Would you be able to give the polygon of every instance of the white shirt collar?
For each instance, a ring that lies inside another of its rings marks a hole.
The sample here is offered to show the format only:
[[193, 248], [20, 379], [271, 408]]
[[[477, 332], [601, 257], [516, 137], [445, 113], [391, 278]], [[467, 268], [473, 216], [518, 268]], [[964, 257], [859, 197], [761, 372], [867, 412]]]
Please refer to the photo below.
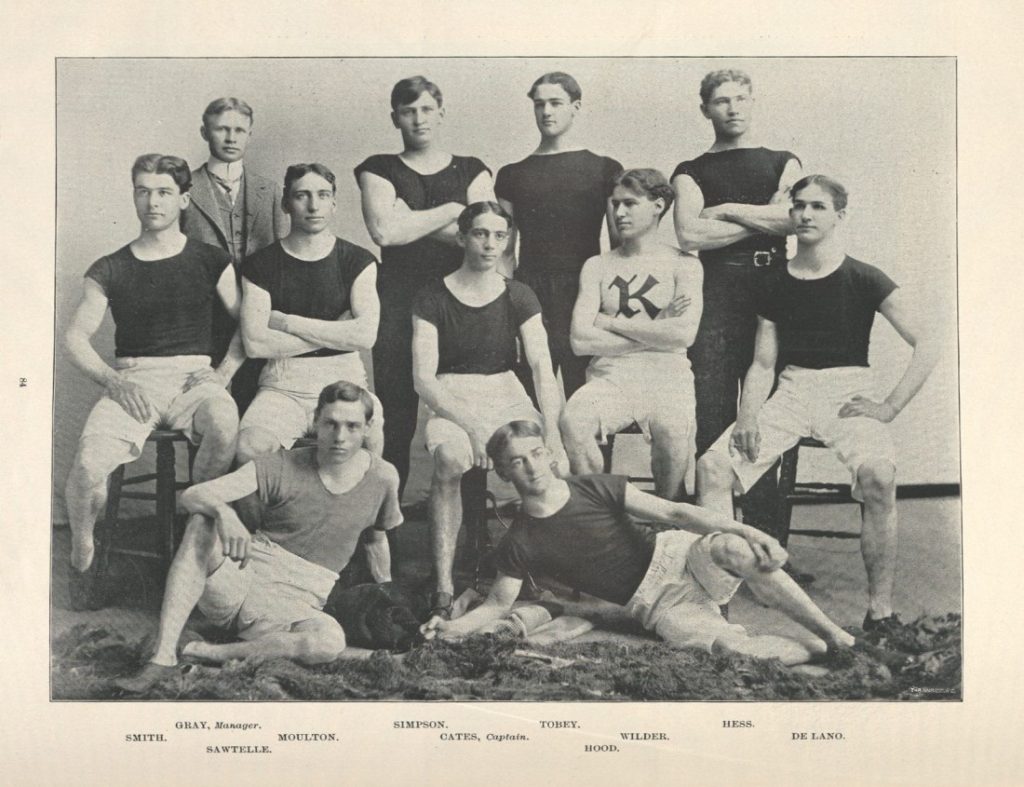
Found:
[[211, 156], [207, 163], [207, 168], [210, 173], [230, 183], [237, 181], [242, 177], [244, 169], [244, 161], [240, 160], [236, 162], [225, 162]]

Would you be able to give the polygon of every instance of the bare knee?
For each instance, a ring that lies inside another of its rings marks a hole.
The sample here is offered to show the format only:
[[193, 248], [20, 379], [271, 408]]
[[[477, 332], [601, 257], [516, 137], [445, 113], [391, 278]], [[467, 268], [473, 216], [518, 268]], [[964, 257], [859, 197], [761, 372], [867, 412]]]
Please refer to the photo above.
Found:
[[297, 657], [302, 661], [309, 664], [327, 663], [336, 659], [346, 647], [346, 639], [342, 628], [338, 623], [331, 621], [301, 633]]
[[250, 427], [242, 430], [238, 435], [237, 456], [239, 464], [243, 464], [263, 455], [269, 454], [281, 447], [280, 443], [274, 435], [268, 431], [259, 427]]
[[467, 469], [464, 462], [458, 455], [457, 451], [447, 444], [439, 445], [433, 454], [434, 466], [433, 474], [435, 482], [445, 485], [451, 485], [459, 482]]
[[194, 418], [197, 432], [205, 439], [211, 439], [221, 444], [226, 444], [234, 440], [238, 433], [239, 418], [236, 404], [230, 400], [218, 397], [209, 399], [202, 404], [197, 410]]
[[732, 466], [727, 456], [721, 451], [708, 451], [699, 458], [696, 467], [696, 480], [698, 489], [702, 494], [717, 493], [732, 490], [736, 479]]
[[104, 485], [108, 476], [119, 466], [129, 461], [134, 457], [130, 444], [119, 439], [98, 437], [82, 438], [78, 451], [75, 456], [69, 477], [69, 485], [75, 483], [89, 487]]
[[895, 468], [892, 463], [884, 460], [874, 460], [863, 463], [857, 471], [857, 481], [863, 496], [865, 504], [870, 505], [887, 506], [893, 504], [895, 499]]
[[659, 418], [651, 421], [650, 430], [653, 445], [657, 450], [685, 456], [687, 445], [691, 435], [691, 427], [684, 421], [668, 418]]
[[757, 559], [752, 549], [745, 539], [740, 536], [729, 533], [722, 533], [715, 536], [711, 541], [710, 550], [711, 557], [715, 565], [737, 576], [746, 577], [757, 570]]
[[219, 541], [213, 521], [204, 515], [198, 514], [193, 514], [188, 519], [179, 549], [178, 554], [191, 553], [201, 557], [219, 554]]

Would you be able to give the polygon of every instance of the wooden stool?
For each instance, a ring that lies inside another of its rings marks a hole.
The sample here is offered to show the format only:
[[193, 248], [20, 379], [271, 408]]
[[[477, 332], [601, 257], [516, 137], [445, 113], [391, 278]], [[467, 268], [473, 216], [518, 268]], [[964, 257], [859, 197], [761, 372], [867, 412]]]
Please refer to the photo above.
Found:
[[797, 482], [797, 467], [800, 448], [826, 448], [825, 444], [813, 438], [803, 437], [795, 446], [784, 453], [781, 462], [779, 474], [777, 507], [777, 521], [781, 530], [779, 540], [782, 546], [786, 546], [790, 535], [803, 535], [811, 537], [824, 537], [848, 539], [860, 537], [860, 532], [813, 529], [790, 530], [793, 503], [823, 504], [859, 502], [852, 497], [850, 484]]
[[[98, 555], [98, 579], [104, 579], [109, 566], [109, 557], [112, 553], [161, 560], [166, 569], [172, 560], [178, 543], [176, 523], [176, 492], [189, 486], [192, 481], [192, 466], [197, 448], [180, 431], [156, 429], [149, 436], [146, 441], [156, 445], [156, 472], [125, 478], [125, 465], [121, 465], [111, 474], [105, 515], [97, 525]], [[158, 551], [115, 545], [121, 523], [118, 515], [120, 503], [123, 498], [154, 501], [156, 505], [156, 522], [160, 545]], [[177, 480], [175, 465], [175, 443], [187, 443], [189, 456], [189, 479], [185, 483]], [[145, 483], [155, 481], [155, 491], [126, 491], [124, 487]]]
[[[606, 435], [606, 443], [600, 446], [603, 459], [603, 473], [611, 473], [612, 469], [614, 444], [616, 433]], [[627, 480], [631, 483], [638, 483], [653, 484], [654, 480], [653, 476], [634, 476], [630, 475]], [[617, 434], [642, 434], [641, 428], [635, 422]]]

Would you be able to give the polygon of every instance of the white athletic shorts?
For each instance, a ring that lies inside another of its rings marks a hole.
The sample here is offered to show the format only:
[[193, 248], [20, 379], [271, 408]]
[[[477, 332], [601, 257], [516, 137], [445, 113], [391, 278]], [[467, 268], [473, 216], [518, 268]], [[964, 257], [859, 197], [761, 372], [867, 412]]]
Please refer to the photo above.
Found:
[[888, 427], [878, 420], [867, 417], [839, 418], [838, 413], [841, 407], [857, 395], [875, 399], [873, 374], [867, 367], [842, 367], [818, 370], [787, 366], [780, 375], [777, 389], [758, 413], [760, 446], [757, 458], [753, 463], [737, 451], [729, 451], [734, 424], [727, 429], [708, 450], [727, 453], [744, 492], [748, 491], [782, 454], [805, 436], [817, 439], [833, 450], [850, 473], [852, 496], [858, 500], [864, 500], [857, 481], [857, 471], [867, 459], [881, 459], [896, 465], [895, 448]]
[[152, 412], [149, 421], [139, 422], [115, 401], [104, 395], [91, 410], [81, 437], [101, 436], [119, 439], [131, 444], [133, 457], [139, 456], [150, 433], [157, 427], [182, 431], [192, 443], [198, 443], [201, 438], [194, 430], [193, 419], [198, 408], [209, 399], [220, 399], [234, 407], [233, 400], [225, 387], [212, 382], [199, 385], [185, 392], [184, 388], [187, 378], [194, 372], [210, 368], [209, 356], [190, 355], [162, 357], [124, 357], [116, 359], [114, 366], [125, 379], [140, 386], [150, 402]]
[[678, 425], [687, 437], [674, 451], [675, 456], [686, 458], [687, 464], [685, 480], [687, 490], [694, 489], [694, 464], [696, 429], [694, 382], [689, 360], [685, 354], [660, 352], [643, 352], [623, 356], [594, 358], [587, 369], [587, 383], [575, 392], [566, 406], [571, 418], [572, 411], [596, 415], [598, 419], [598, 441], [604, 445], [609, 434], [614, 434], [636, 423], [640, 428], [647, 442], [651, 441], [651, 421]]
[[[492, 375], [470, 374], [443, 374], [438, 376], [439, 382], [455, 395], [469, 402], [483, 420], [486, 433], [490, 435], [500, 427], [513, 420], [528, 420], [542, 425], [542, 419], [518, 379], [512, 371]], [[461, 467], [468, 471], [473, 465], [473, 451], [469, 436], [461, 426], [436, 414], [427, 406], [428, 419], [425, 430], [427, 451], [432, 455], [440, 445], [445, 444], [454, 451]]]
[[[332, 383], [344, 380], [360, 386], [369, 391], [365, 369], [358, 352], [322, 357], [270, 359], [261, 372], [257, 395], [242, 417], [239, 431], [252, 427], [258, 427], [272, 433], [283, 447], [290, 448], [297, 439], [312, 433], [315, 409], [321, 389]], [[374, 413], [369, 425], [366, 444], [383, 446], [384, 407], [371, 391], [374, 404]]]
[[733, 597], [742, 580], [713, 563], [710, 551], [711, 542], [722, 533], [700, 535], [686, 531], [672, 530], [657, 533], [655, 551], [647, 573], [626, 607], [631, 615], [674, 648], [700, 648], [710, 653], [715, 640], [726, 634], [745, 633], [743, 626], [731, 624], [723, 617], [719, 608]]
[[324, 567], [306, 560], [277, 545], [258, 531], [250, 543], [250, 560], [243, 570], [240, 563], [226, 558], [207, 580], [197, 607], [211, 623], [234, 632], [242, 639], [254, 639], [273, 631], [288, 630], [296, 624], [313, 619], [335, 620], [322, 611], [338, 577], [336, 573]]

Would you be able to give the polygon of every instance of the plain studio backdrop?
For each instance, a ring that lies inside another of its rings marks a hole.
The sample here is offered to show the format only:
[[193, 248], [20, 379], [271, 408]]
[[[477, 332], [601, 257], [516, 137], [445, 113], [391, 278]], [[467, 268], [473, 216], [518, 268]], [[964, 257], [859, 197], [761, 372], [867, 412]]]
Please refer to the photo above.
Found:
[[[845, 184], [851, 196], [845, 232], [849, 254], [881, 268], [906, 290], [919, 323], [941, 334], [944, 356], [921, 392], [893, 424], [901, 484], [959, 483], [957, 340], [955, 60], [948, 58], [369, 58], [371, 59], [86, 59], [57, 61], [57, 153], [56, 324], [54, 426], [54, 520], [64, 522], [63, 489], [83, 423], [101, 390], [71, 365], [61, 339], [80, 296], [82, 275], [94, 260], [130, 242], [139, 232], [131, 196], [130, 168], [137, 155], [154, 152], [183, 156], [194, 169], [209, 155], [199, 133], [202, 111], [211, 99], [236, 95], [254, 107], [255, 121], [245, 166], [279, 182], [290, 163], [319, 161], [339, 176], [335, 233], [378, 253], [363, 225], [353, 168], [370, 154], [401, 151], [401, 139], [390, 120], [389, 93], [396, 80], [421, 73], [441, 86], [447, 113], [441, 133], [444, 147], [455, 154], [479, 156], [492, 170], [525, 157], [536, 147], [538, 137], [527, 92], [535, 77], [551, 70], [573, 73], [583, 88], [583, 108], [575, 128], [579, 144], [631, 167], [656, 167], [669, 176], [678, 163], [703, 153], [713, 141], [710, 124], [699, 112], [698, 84], [707, 71], [736, 66], [752, 76], [755, 100], [752, 130], [758, 145], [796, 152], [806, 172], [830, 174]], [[871, 360], [882, 396], [895, 384], [911, 353], [881, 316], [872, 335]], [[108, 362], [113, 356], [113, 327], [108, 317], [94, 343]], [[665, 241], [674, 243], [670, 214], [661, 226]], [[406, 499], [423, 495], [422, 482], [410, 485]], [[836, 474], [834, 465], [811, 466], [812, 473]]]

